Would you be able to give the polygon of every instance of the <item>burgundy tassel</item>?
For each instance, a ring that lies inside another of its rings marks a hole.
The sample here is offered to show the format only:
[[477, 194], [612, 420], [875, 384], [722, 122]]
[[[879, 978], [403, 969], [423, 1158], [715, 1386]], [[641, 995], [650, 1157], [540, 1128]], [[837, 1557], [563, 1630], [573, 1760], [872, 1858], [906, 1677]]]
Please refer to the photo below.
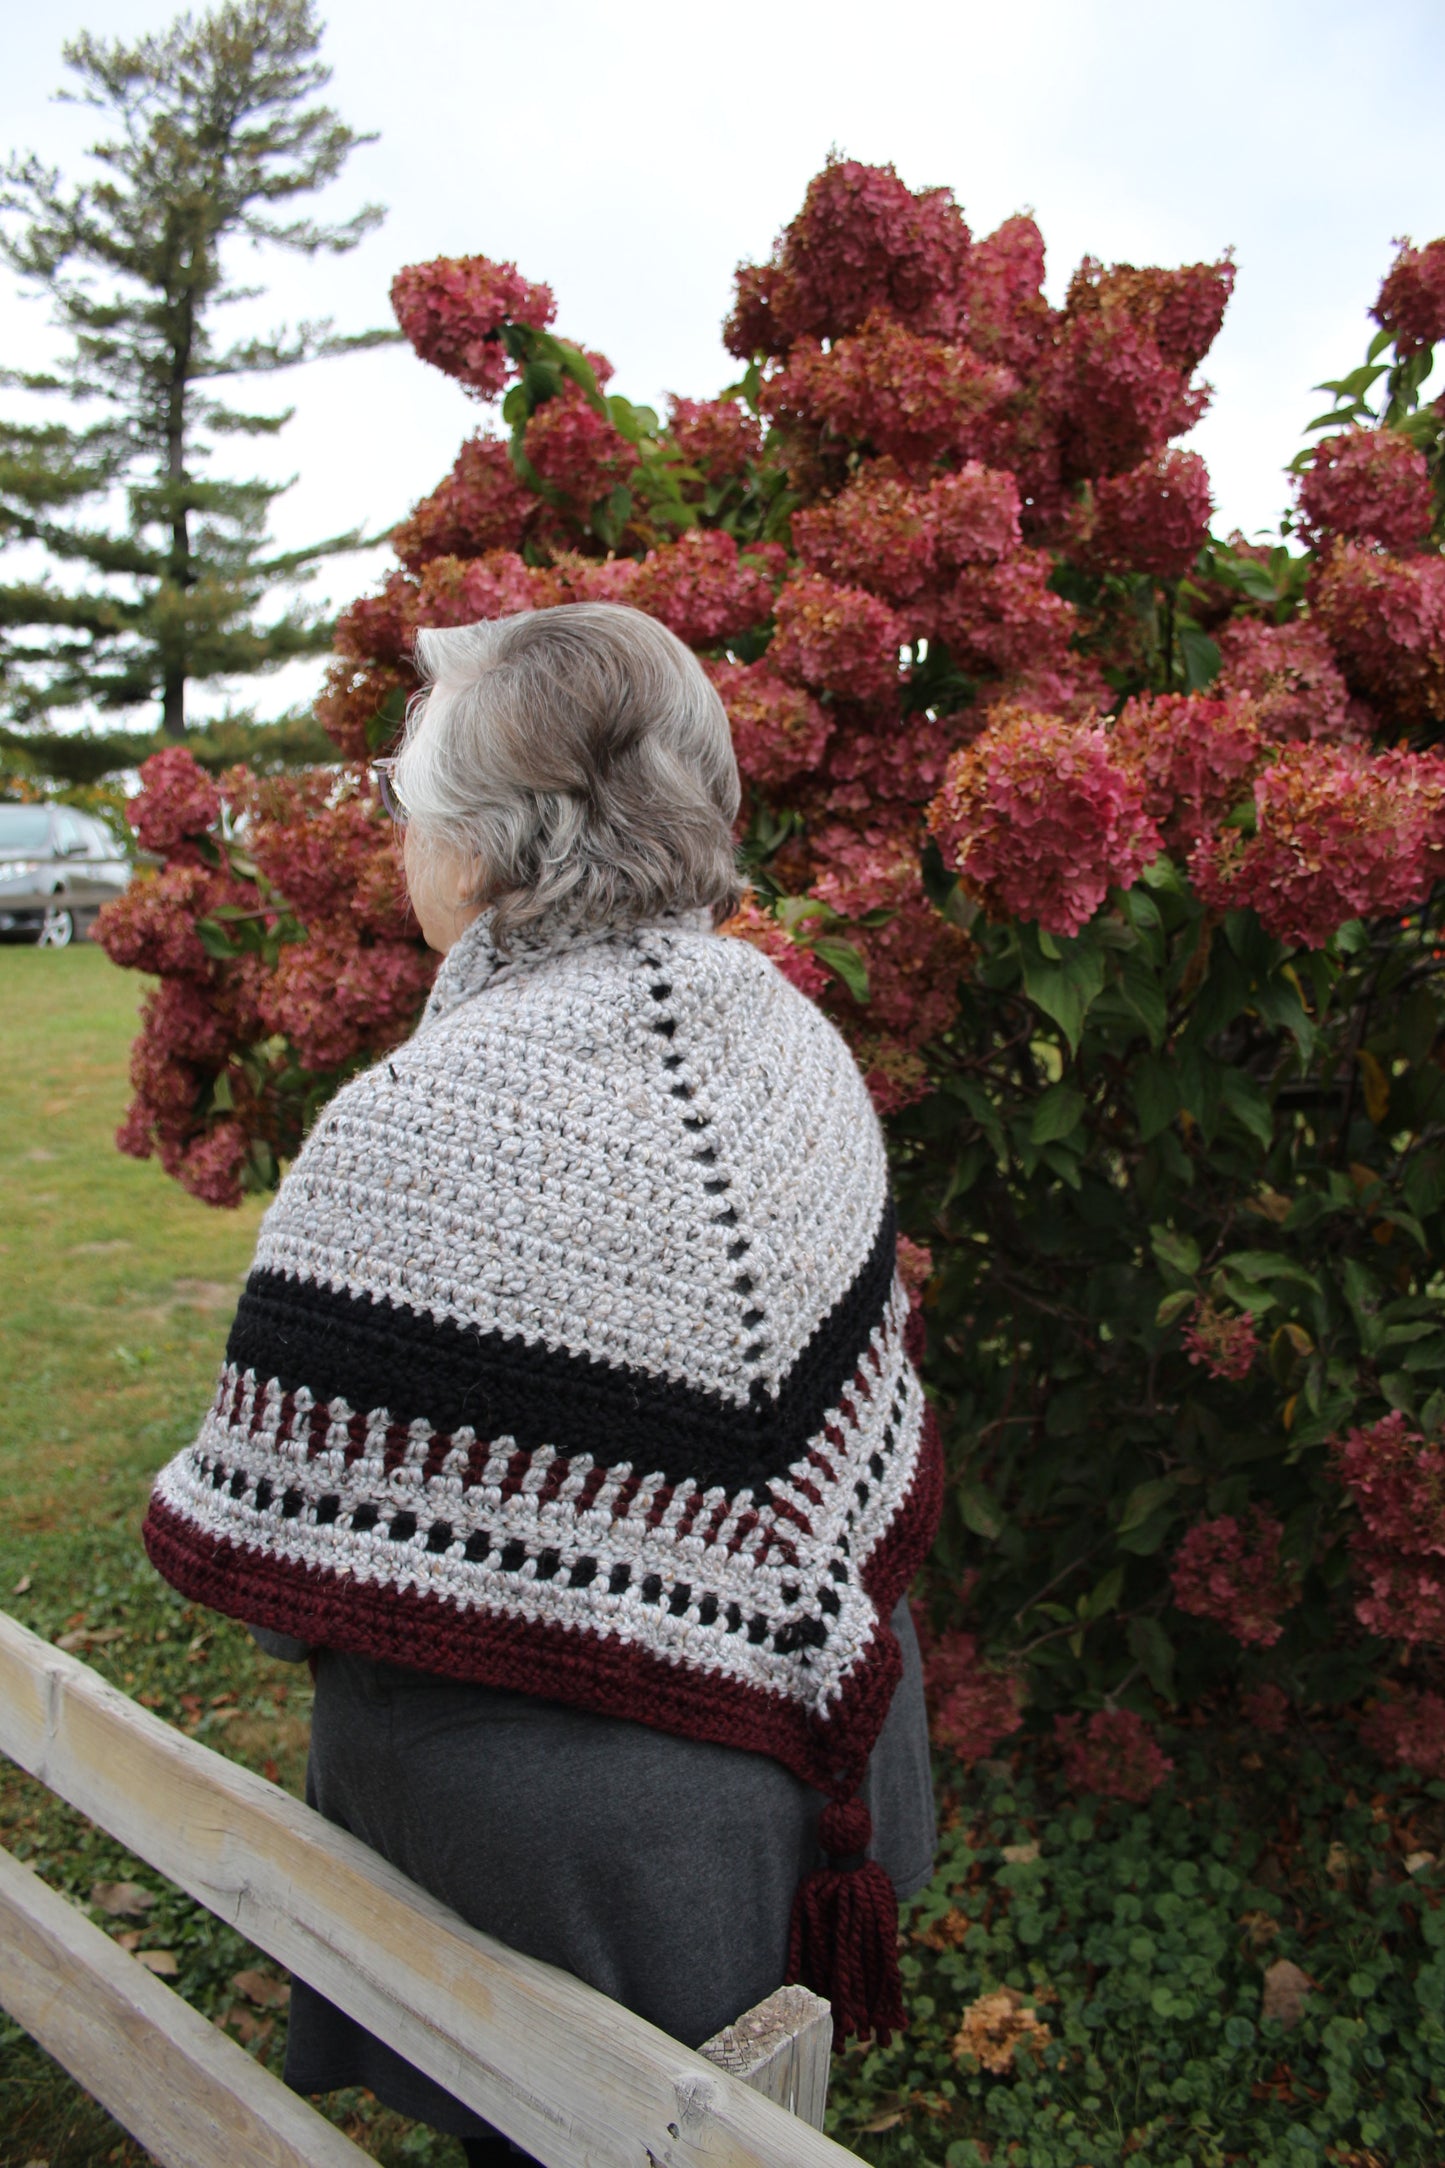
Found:
[[897, 1949], [898, 1907], [892, 1884], [884, 1869], [865, 1857], [873, 1826], [866, 1806], [857, 1798], [829, 1804], [820, 1818], [819, 1835], [829, 1863], [803, 1879], [793, 1900], [788, 1979], [826, 1997], [832, 2007], [835, 2037], [874, 2035], [883, 2046], [905, 2023]]

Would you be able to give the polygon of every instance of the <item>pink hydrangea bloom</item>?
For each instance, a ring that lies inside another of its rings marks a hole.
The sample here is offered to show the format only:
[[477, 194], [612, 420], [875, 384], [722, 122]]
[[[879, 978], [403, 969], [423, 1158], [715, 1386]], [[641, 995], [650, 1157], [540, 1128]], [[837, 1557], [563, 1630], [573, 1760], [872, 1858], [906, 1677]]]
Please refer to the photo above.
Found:
[[1361, 1741], [1387, 1765], [1407, 1767], [1429, 1782], [1445, 1779], [1445, 1696], [1433, 1691], [1403, 1689], [1372, 1704], [1359, 1723]]
[[1445, 1449], [1411, 1429], [1405, 1416], [1397, 1411], [1366, 1428], [1352, 1430], [1334, 1449], [1334, 1471], [1358, 1509], [1358, 1524], [1351, 1538], [1351, 1554], [1360, 1588], [1354, 1608], [1359, 1619], [1372, 1633], [1413, 1644], [1445, 1641]]
[[1247, 787], [1264, 754], [1254, 714], [1247, 702], [1196, 695], [1142, 696], [1127, 702], [1111, 734], [1114, 752], [1140, 783], [1146, 812], [1157, 822], [1168, 848], [1183, 855], [1247, 794]]
[[1241, 618], [1223, 627], [1218, 635], [1223, 664], [1214, 689], [1222, 696], [1240, 695], [1252, 701], [1260, 735], [1270, 741], [1301, 740], [1340, 743], [1368, 734], [1323, 630], [1306, 619], [1279, 626], [1256, 618]]
[[810, 687], [861, 700], [877, 697], [897, 686], [904, 627], [888, 605], [865, 590], [836, 584], [818, 574], [800, 573], [790, 580], [779, 593], [775, 607], [776, 632], [767, 655], [771, 667], [784, 677]]
[[934, 1271], [934, 1256], [929, 1245], [917, 1242], [901, 1234], [897, 1239], [898, 1270], [914, 1308], [921, 1304], [924, 1290]]
[[231, 891], [225, 883], [202, 868], [182, 862], [168, 865], [153, 877], [138, 879], [117, 899], [102, 909], [94, 936], [115, 965], [159, 975], [189, 978], [209, 986], [215, 979], [215, 969], [195, 931], [195, 922], [219, 902], [250, 902], [244, 891]]
[[1429, 537], [1434, 508], [1431, 478], [1425, 455], [1403, 434], [1395, 430], [1358, 428], [1319, 438], [1297, 484], [1301, 536], [1310, 547], [1318, 547], [1329, 535], [1375, 543], [1392, 552], [1410, 552]]
[[928, 810], [928, 821], [946, 860], [992, 917], [1033, 920], [1050, 932], [1071, 935], [1088, 922], [1112, 885], [1128, 887], [1161, 850], [1160, 832], [1145, 811], [1139, 785], [1113, 753], [1107, 732], [1097, 723], [1069, 723], [1056, 716], [1010, 708], [996, 711], [983, 735], [952, 757], [943, 789]]
[[[961, 212], [947, 188], [912, 192], [892, 168], [832, 158], [810, 184], [803, 207], [779, 241], [767, 277], [769, 339], [785, 344], [800, 338], [833, 338], [855, 329], [870, 314], [881, 311], [953, 338], [962, 326], [970, 234]], [[755, 351], [743, 327], [752, 320], [741, 304], [729, 333], [730, 350], [745, 354]], [[768, 343], [767, 351], [782, 351], [781, 344]]]
[[817, 1000], [829, 984], [829, 975], [806, 948], [795, 941], [775, 917], [761, 907], [754, 897], [746, 896], [735, 914], [719, 929], [724, 934], [746, 940], [765, 954], [791, 983], [811, 999]]
[[1181, 1336], [1191, 1364], [1203, 1366], [1212, 1377], [1231, 1382], [1240, 1382], [1250, 1373], [1258, 1352], [1257, 1334], [1253, 1316], [1247, 1312], [1233, 1313], [1221, 1311], [1208, 1299], [1200, 1299], [1197, 1303]]
[[551, 322], [556, 308], [550, 288], [522, 279], [514, 264], [497, 263], [481, 255], [461, 258], [442, 258], [403, 268], [392, 282], [391, 300], [399, 325], [419, 356], [485, 398], [497, 396], [515, 372], [500, 336], [501, 326], [510, 321], [541, 329]]
[[988, 1757], [1003, 1738], [1018, 1730], [1022, 1723], [1022, 1688], [1017, 1676], [983, 1663], [975, 1635], [964, 1631], [948, 1631], [936, 1636], [926, 1629], [919, 1636], [931, 1734], [937, 1744], [967, 1763]]
[[733, 537], [722, 529], [686, 531], [679, 540], [652, 549], [631, 571], [624, 599], [658, 619], [687, 644], [698, 648], [718, 646], [768, 618], [773, 608], [773, 583], [763, 561], [739, 552]]
[[1074, 606], [1051, 589], [1052, 562], [1044, 550], [1024, 549], [996, 565], [966, 565], [927, 608], [914, 610], [927, 633], [943, 638], [961, 668], [988, 676], [1042, 671], [1067, 672], [1071, 665], [1070, 642], [1078, 622]]
[[[957, 1010], [957, 981], [975, 953], [967, 936], [933, 909], [921, 888], [916, 845], [908, 834], [875, 821], [864, 828], [827, 827], [819, 831], [818, 856], [823, 867], [810, 892], [850, 923], [846, 934], [862, 955], [870, 977], [867, 1022], [899, 1046], [917, 1047], [946, 1028]], [[887, 923], [869, 928], [855, 923], [868, 914], [889, 911]]]
[[1191, 384], [1191, 373], [1216, 336], [1234, 279], [1229, 261], [1165, 271], [1120, 265], [1108, 270], [1086, 257], [1070, 286], [1058, 354], [1057, 401], [1065, 426], [1068, 468], [1071, 475], [1096, 477], [1124, 473], [1161, 451], [1168, 440], [1194, 426], [1207, 406], [1207, 389]]
[[760, 422], [734, 399], [700, 401], [673, 396], [668, 402], [668, 433], [688, 465], [698, 469], [713, 482], [740, 478], [761, 453], [762, 431]]
[[561, 583], [552, 568], [530, 566], [513, 551], [495, 550], [475, 558], [433, 557], [427, 562], [409, 612], [414, 627], [454, 627], [502, 617], [524, 610], [549, 607], [564, 599]]
[[872, 464], [837, 497], [793, 515], [794, 542], [806, 563], [836, 579], [860, 584], [900, 605], [969, 564], [992, 563], [1016, 551], [1020, 541], [1018, 492], [1012, 476], [969, 461], [958, 473], [938, 477], [927, 490], [911, 486], [887, 460]]
[[905, 716], [898, 702], [877, 701], [863, 707], [836, 701], [829, 712], [834, 726], [827, 757], [828, 809], [832, 812], [887, 817], [906, 806], [911, 810], [910, 827], [916, 823], [916, 809], [942, 786], [950, 755], [957, 745], [976, 733], [976, 720], [965, 713], [934, 722], [914, 714]]
[[1445, 722], [1445, 557], [1425, 555], [1399, 561], [1355, 543], [1336, 543], [1312, 582], [1314, 612], [1353, 688], [1377, 706], [1393, 729], [1424, 728]]
[[1207, 467], [1199, 454], [1171, 449], [1114, 478], [1103, 478], [1094, 486], [1094, 520], [1088, 545], [1090, 556], [1110, 570], [1148, 574], [1163, 581], [1179, 579], [1190, 569], [1208, 536], [1213, 505]]
[[1272, 1682], [1265, 1682], [1240, 1695], [1240, 1711], [1245, 1724], [1256, 1733], [1270, 1737], [1279, 1736], [1286, 1731], [1290, 1708], [1289, 1698], [1284, 1689]]
[[726, 351], [747, 362], [757, 355], [776, 357], [786, 352], [788, 340], [772, 313], [772, 293], [778, 277], [776, 264], [766, 263], [759, 265], [740, 265], [736, 273], [734, 306], [723, 326], [723, 341]]
[[1174, 1601], [1180, 1610], [1218, 1623], [1243, 1645], [1271, 1647], [1283, 1633], [1282, 1614], [1298, 1600], [1298, 1575], [1280, 1561], [1283, 1527], [1273, 1515], [1256, 1506], [1241, 1520], [1229, 1514], [1197, 1522], [1184, 1534], [1173, 1559], [1172, 1578]]
[[[167, 977], [146, 995], [142, 1005], [142, 1031], [136, 1045], [165, 1050], [167, 1054], [194, 1065], [220, 1065], [228, 1054], [233, 1036], [231, 1020], [215, 1001], [212, 990], [187, 979]], [[133, 1073], [132, 1080], [140, 1090], [139, 1080]]]
[[388, 573], [378, 594], [359, 597], [338, 618], [333, 639], [334, 650], [343, 660], [374, 667], [378, 662], [390, 665], [409, 664], [417, 617], [418, 580], [407, 573]]
[[[339, 657], [328, 668], [315, 704], [316, 718], [346, 760], [365, 761], [400, 733], [401, 702], [417, 689], [418, 678], [409, 658], [390, 664], [359, 666]], [[380, 738], [377, 734], [383, 709], [391, 719]]]
[[1402, 912], [1429, 891], [1438, 863], [1440, 810], [1445, 768], [1437, 757], [1395, 751], [1372, 757], [1357, 748], [1291, 744], [1255, 779], [1257, 833], [1247, 840], [1236, 831], [1221, 831], [1197, 846], [1189, 866], [1200, 898], [1216, 910], [1253, 906], [1266, 929], [1278, 938], [1317, 949], [1345, 922], [1357, 916], [1384, 917]]
[[717, 661], [707, 666], [727, 710], [740, 770], [747, 781], [763, 790], [818, 768], [832, 729], [830, 715], [807, 691], [784, 680], [765, 662], [747, 665]]
[[1055, 1741], [1061, 1751], [1066, 1781], [1081, 1792], [1141, 1805], [1166, 1781], [1175, 1764], [1162, 1752], [1145, 1721], [1132, 1711], [1100, 1709], [1082, 1725], [1075, 1715], [1054, 1718]]
[[303, 1067], [313, 1071], [334, 1069], [365, 1049], [380, 1051], [404, 1038], [413, 1027], [436, 970], [436, 958], [413, 943], [381, 942], [361, 947], [328, 928], [327, 935], [283, 948], [278, 968], [264, 991], [263, 1011], [266, 1028], [290, 1038]]
[[825, 425], [836, 437], [864, 441], [905, 468], [926, 467], [940, 456], [966, 457], [973, 453], [988, 418], [1015, 388], [1012, 373], [973, 354], [969, 349], [919, 335], [891, 318], [873, 317], [857, 333], [837, 340], [829, 350], [805, 341], [792, 348], [785, 370], [764, 382], [762, 400], [768, 413], [785, 420], [797, 419], [815, 428]]
[[1045, 251], [1041, 232], [1032, 217], [1014, 216], [973, 247], [969, 262], [969, 344], [984, 357], [1023, 373], [1037, 370], [1052, 335], [1054, 314], [1044, 295]]
[[127, 803], [126, 814], [142, 848], [159, 855], [176, 853], [178, 846], [205, 835], [218, 823], [221, 799], [213, 781], [184, 747], [167, 747], [152, 755], [141, 765], [141, 791]]
[[542, 480], [584, 509], [606, 497], [616, 484], [625, 483], [636, 464], [636, 452], [606, 416], [598, 412], [578, 386], [569, 381], [560, 393], [540, 406], [527, 422], [523, 439], [524, 453]]
[[1400, 252], [1384, 281], [1372, 313], [1377, 323], [1391, 334], [1402, 359], [1445, 339], [1445, 238], [1437, 238], [1418, 250], [1407, 239], [1398, 243]]
[[465, 441], [449, 476], [392, 531], [391, 544], [404, 567], [415, 572], [436, 556], [470, 557], [494, 550], [519, 550], [538, 503], [517, 477], [506, 442], [480, 434]]
[[173, 1171], [184, 1189], [204, 1203], [223, 1208], [239, 1207], [242, 1196], [241, 1174], [247, 1162], [249, 1147], [247, 1134], [238, 1121], [223, 1118], [185, 1149]]

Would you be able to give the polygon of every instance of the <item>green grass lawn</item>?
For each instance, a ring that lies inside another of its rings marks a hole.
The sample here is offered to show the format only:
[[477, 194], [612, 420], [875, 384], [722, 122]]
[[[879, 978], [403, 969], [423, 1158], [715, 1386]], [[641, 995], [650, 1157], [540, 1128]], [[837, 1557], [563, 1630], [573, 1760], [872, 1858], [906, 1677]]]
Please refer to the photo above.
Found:
[[[1175, 1778], [1142, 1809], [1067, 1796], [1043, 1728], [976, 1769], [940, 1768], [944, 1831], [937, 1876], [904, 1921], [910, 2029], [887, 2049], [851, 2047], [835, 2061], [829, 2128], [878, 2168], [1442, 2168], [1445, 2158], [1445, 1788], [1371, 1766], [1348, 1727], [1252, 1740], [1226, 1709], [1166, 1736]], [[296, 1790], [302, 1781], [309, 1711], [306, 1673], [264, 1660], [241, 1630], [183, 1602], [150, 1571], [136, 1533], [151, 1475], [202, 1417], [261, 1208], [218, 1214], [113, 1149], [139, 986], [96, 951], [0, 950], [6, 1060], [0, 1071], [4, 1309], [0, 1309], [0, 1607], [76, 1653], [173, 1724]], [[275, 2068], [284, 2042], [283, 1984], [267, 1959], [10, 1765], [0, 1761], [0, 1840], [171, 1978], [179, 1991]], [[0, 2016], [0, 2168], [136, 2168], [146, 2157], [47, 2057]], [[327, 2112], [379, 2161], [460, 2168], [459, 2149], [351, 2094], [327, 2102]], [[1309, 1981], [1295, 2024], [1265, 2016], [1268, 1969], [1284, 1963]], [[111, 1917], [92, 1895], [106, 1881], [139, 1881], [155, 1898], [143, 1917]]]
[[[112, 1139], [127, 1102], [126, 1058], [143, 983], [87, 944], [61, 952], [0, 946], [0, 1004], [6, 1056], [0, 1066], [0, 1486], [0, 1607], [49, 1639], [65, 1637], [84, 1659], [181, 1729], [299, 1791], [304, 1773], [310, 1694], [306, 1671], [269, 1662], [232, 1624], [183, 1604], [150, 1570], [138, 1527], [154, 1471], [195, 1432], [208, 1402], [265, 1200], [222, 1213], [190, 1199], [152, 1163], [123, 1158]], [[261, 1954], [0, 1758], [0, 1840], [81, 1903], [101, 1881], [137, 1881], [157, 1898], [141, 1923], [91, 1907], [92, 1916], [142, 1951], [170, 1953], [175, 1987], [278, 2068], [285, 2017], [233, 1988], [236, 1973], [276, 1970]], [[0, 2014], [0, 2168], [90, 2168], [150, 2158]], [[355, 2140], [384, 2161], [460, 2165], [456, 2147], [414, 2132], [364, 2098], [337, 2096], [330, 2111]]]
[[0, 1465], [7, 1504], [0, 1559], [24, 1562], [24, 1538], [50, 1534], [81, 1516], [93, 1526], [134, 1512], [156, 1467], [188, 1433], [209, 1397], [218, 1355], [254, 1242], [261, 1201], [219, 1213], [184, 1195], [155, 1164], [119, 1155], [111, 1141], [127, 1100], [125, 1054], [141, 985], [88, 943], [65, 951], [0, 947], [0, 1000], [5, 1052], [0, 1069], [0, 1274], [6, 1293], [0, 1342]]

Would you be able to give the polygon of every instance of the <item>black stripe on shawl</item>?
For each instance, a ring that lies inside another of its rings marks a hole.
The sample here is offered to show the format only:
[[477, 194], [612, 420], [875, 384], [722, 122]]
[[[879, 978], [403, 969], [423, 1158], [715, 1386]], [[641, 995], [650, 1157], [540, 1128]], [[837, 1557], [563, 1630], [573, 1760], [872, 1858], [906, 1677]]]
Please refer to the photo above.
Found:
[[291, 1393], [304, 1386], [323, 1403], [342, 1396], [359, 1413], [385, 1407], [400, 1424], [421, 1419], [439, 1433], [470, 1426], [481, 1439], [512, 1436], [525, 1451], [548, 1445], [569, 1459], [585, 1452], [603, 1467], [628, 1462], [639, 1472], [736, 1493], [780, 1475], [798, 1459], [849, 1381], [888, 1303], [896, 1265], [895, 1214], [889, 1198], [869, 1254], [852, 1284], [817, 1325], [773, 1399], [759, 1382], [745, 1407], [678, 1380], [435, 1318], [389, 1298], [352, 1294], [269, 1270], [252, 1271], [228, 1341], [228, 1360]]

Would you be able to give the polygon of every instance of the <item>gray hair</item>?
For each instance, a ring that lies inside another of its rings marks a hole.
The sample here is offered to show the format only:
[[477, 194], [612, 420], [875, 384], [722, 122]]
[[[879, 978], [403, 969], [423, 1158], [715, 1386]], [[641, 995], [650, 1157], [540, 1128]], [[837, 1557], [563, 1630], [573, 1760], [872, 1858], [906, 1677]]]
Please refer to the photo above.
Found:
[[414, 652], [429, 689], [412, 704], [395, 772], [395, 786], [423, 843], [435, 842], [479, 863], [499, 946], [521, 927], [554, 914], [577, 928], [633, 924], [684, 909], [707, 907], [718, 921], [735, 909], [741, 892], [731, 831], [741, 799], [727, 711], [696, 655], [659, 622], [628, 605], [576, 602], [456, 628], [419, 631]]

